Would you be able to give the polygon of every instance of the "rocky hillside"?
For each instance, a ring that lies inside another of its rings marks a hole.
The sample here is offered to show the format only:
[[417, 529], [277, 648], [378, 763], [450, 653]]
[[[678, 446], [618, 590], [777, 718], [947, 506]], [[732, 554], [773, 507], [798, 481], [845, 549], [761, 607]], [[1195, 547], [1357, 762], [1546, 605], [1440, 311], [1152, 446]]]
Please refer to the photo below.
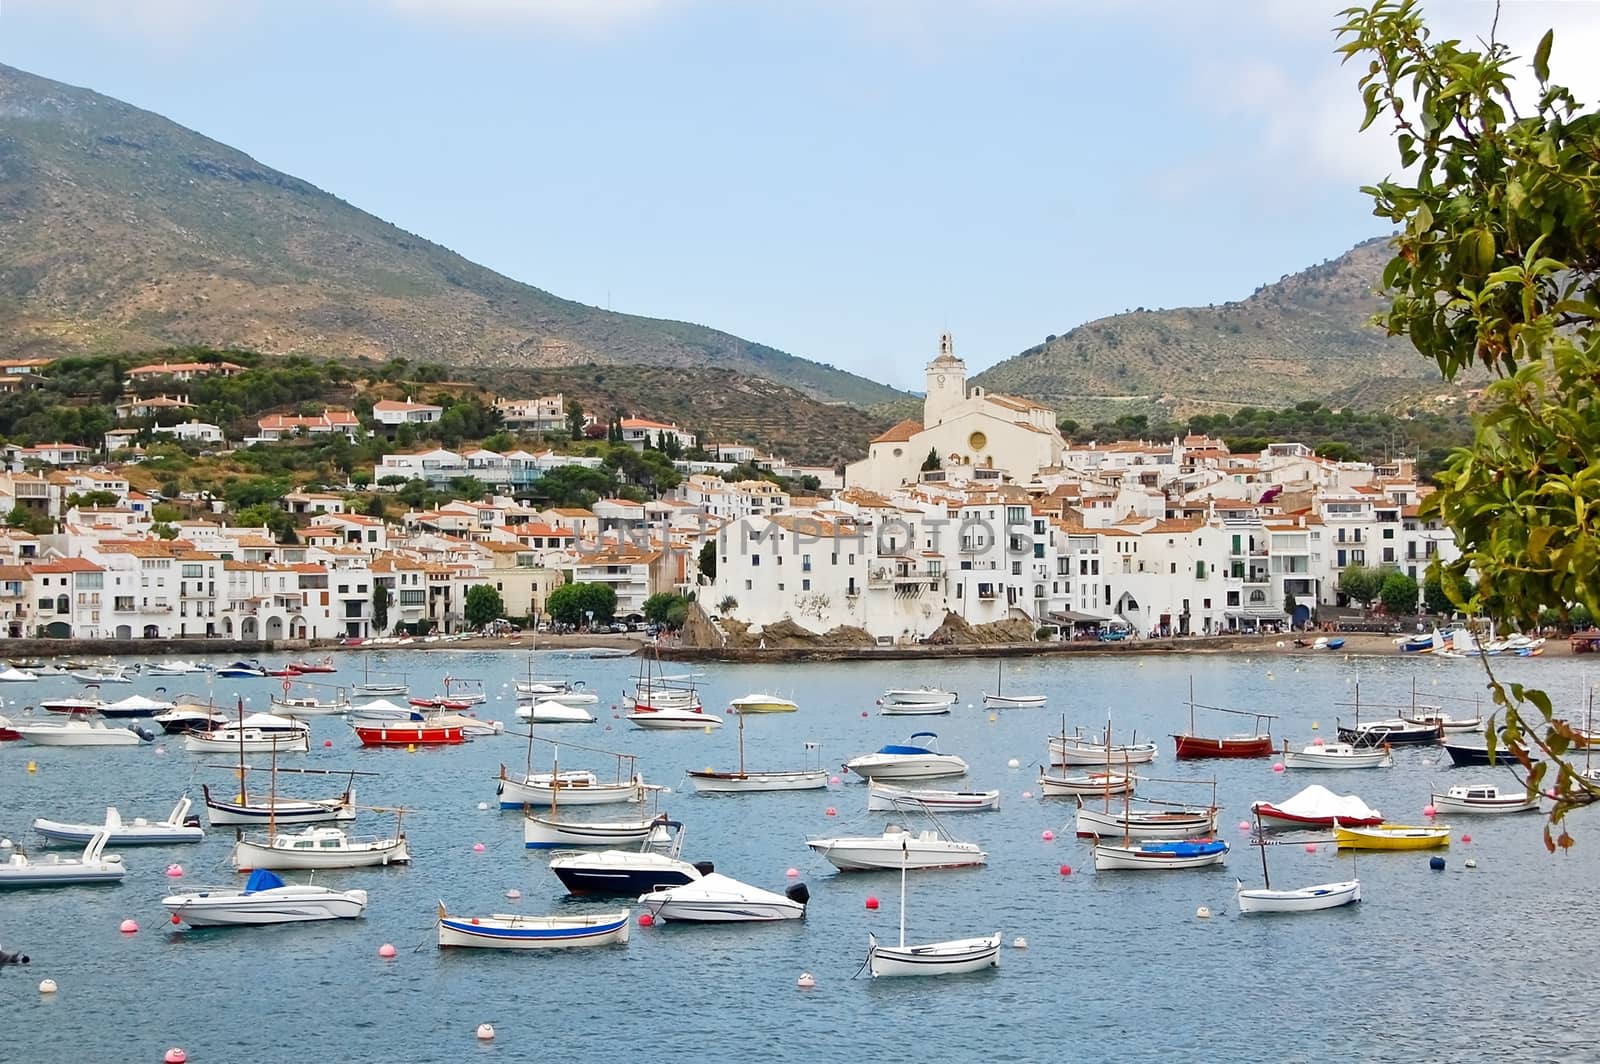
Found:
[[700, 325], [607, 312], [517, 282], [374, 217], [305, 182], [160, 117], [102, 95], [0, 65], [0, 355], [47, 355], [201, 344], [263, 351], [511, 367], [604, 363], [717, 368], [779, 382], [824, 400], [866, 405], [902, 395], [887, 386]]
[[1363, 384], [1376, 380], [1410, 382], [1423, 391], [1429, 382], [1443, 391], [1438, 374], [1404, 339], [1389, 339], [1366, 322], [1381, 304], [1376, 292], [1388, 253], [1384, 239], [1373, 239], [1332, 260], [1265, 285], [1241, 301], [1206, 307], [1135, 311], [1091, 321], [993, 367], [976, 377], [975, 384], [1052, 403], [1064, 414], [1097, 417], [1118, 406], [1173, 415], [1250, 406], [1278, 406], [1343, 394], [1360, 399]]

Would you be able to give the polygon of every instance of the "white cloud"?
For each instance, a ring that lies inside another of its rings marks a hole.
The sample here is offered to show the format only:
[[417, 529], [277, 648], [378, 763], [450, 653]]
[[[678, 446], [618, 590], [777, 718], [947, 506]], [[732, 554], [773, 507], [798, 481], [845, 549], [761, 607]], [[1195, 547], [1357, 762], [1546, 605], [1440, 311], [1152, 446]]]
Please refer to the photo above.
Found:
[[685, 0], [371, 0], [375, 7], [415, 18], [478, 27], [548, 27], [581, 34], [605, 34], [629, 25], [647, 21], [671, 8], [684, 6]]

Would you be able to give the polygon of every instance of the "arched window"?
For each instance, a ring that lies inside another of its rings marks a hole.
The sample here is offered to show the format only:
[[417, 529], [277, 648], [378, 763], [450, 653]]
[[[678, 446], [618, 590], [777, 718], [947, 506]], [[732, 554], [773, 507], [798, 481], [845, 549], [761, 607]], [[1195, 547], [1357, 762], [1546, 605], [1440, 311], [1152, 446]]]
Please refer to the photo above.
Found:
[[1250, 593], [1249, 602], [1253, 605], [1265, 603], [1265, 593], [1259, 590], [1255, 590]]
[[61, 613], [66, 613], [70, 611], [70, 596], [63, 594], [56, 599], [56, 612]]

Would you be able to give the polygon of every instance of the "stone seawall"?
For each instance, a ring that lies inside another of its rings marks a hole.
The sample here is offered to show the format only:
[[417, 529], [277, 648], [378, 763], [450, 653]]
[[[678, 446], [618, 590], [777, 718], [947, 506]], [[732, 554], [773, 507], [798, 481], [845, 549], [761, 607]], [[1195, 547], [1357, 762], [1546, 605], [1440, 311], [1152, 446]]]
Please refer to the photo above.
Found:
[[18, 659], [52, 657], [150, 657], [210, 654], [229, 654], [245, 657], [253, 657], [272, 652], [304, 650], [338, 645], [333, 641], [291, 640], [251, 641], [198, 637], [174, 638], [152, 639], [59, 639], [19, 638], [0, 641], [0, 658], [11, 662]]
[[1227, 636], [1102, 642], [1031, 642], [1027, 643], [869, 647], [820, 646], [747, 648], [671, 645], [661, 644], [658, 655], [663, 659], [692, 662], [773, 663], [824, 661], [869, 661], [1036, 656], [1172, 654], [1237, 652], [1254, 649], [1265, 650], [1273, 646], [1272, 638]]

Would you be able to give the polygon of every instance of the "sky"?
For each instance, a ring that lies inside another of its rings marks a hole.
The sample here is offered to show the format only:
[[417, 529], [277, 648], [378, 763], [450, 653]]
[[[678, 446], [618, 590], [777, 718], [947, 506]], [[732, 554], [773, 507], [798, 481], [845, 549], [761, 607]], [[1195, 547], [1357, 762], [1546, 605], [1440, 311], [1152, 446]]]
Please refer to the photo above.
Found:
[[[974, 372], [1090, 319], [1130, 309], [1226, 302], [1388, 230], [1357, 189], [1397, 166], [1383, 130], [1359, 136], [1358, 70], [1338, 65], [1331, 28], [1346, 0], [787, 0], [0, 0], [0, 61], [148, 108], [519, 280], [599, 307], [702, 323], [898, 386], [916, 389], [945, 329]], [[1497, 35], [1526, 57], [1545, 28], [1556, 27], [1553, 73], [1591, 103], [1600, 96], [1600, 2], [1506, 0]], [[1423, 5], [1437, 31], [1468, 40], [1487, 34], [1496, 9], [1484, 0], [1434, 0]]]

